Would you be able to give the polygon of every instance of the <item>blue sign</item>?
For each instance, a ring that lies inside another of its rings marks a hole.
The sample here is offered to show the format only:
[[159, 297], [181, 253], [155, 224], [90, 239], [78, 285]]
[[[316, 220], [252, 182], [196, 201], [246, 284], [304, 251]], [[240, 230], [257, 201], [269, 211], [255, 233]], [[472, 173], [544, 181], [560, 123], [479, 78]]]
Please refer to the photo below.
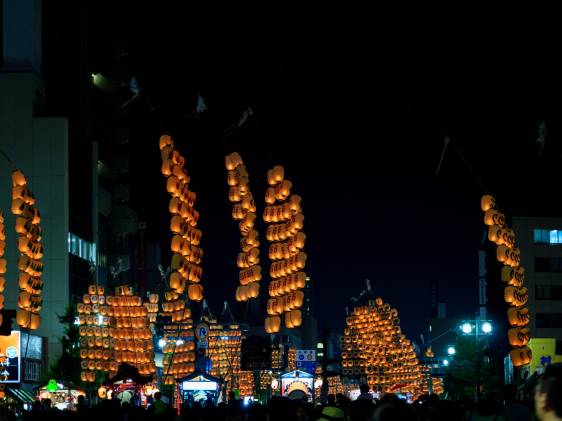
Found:
[[316, 361], [307, 361], [297, 360], [296, 363], [296, 368], [298, 369], [314, 375], [316, 371]]

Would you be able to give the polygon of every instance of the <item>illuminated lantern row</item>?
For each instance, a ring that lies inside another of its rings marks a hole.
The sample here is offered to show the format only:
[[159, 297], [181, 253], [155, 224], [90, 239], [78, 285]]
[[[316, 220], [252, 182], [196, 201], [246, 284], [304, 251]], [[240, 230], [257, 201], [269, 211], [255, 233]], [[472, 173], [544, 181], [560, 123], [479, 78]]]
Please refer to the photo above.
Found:
[[169, 204], [169, 210], [172, 215], [170, 226], [173, 236], [171, 243], [171, 249], [173, 253], [171, 263], [172, 272], [170, 276], [169, 284], [170, 288], [179, 294], [187, 293], [190, 300], [198, 302], [203, 300], [203, 287], [199, 283], [202, 275], [201, 260], [204, 252], [199, 246], [202, 233], [196, 228], [199, 218], [199, 214], [194, 208], [196, 194], [189, 190], [190, 177], [184, 167], [186, 159], [175, 149], [173, 139], [167, 135], [161, 135], [159, 143], [162, 161], [161, 173], [167, 178], [167, 190], [172, 197]]
[[235, 297], [237, 301], [246, 301], [259, 296], [259, 282], [261, 279], [261, 267], [259, 264], [259, 244], [258, 233], [254, 228], [256, 217], [256, 207], [254, 199], [250, 189], [249, 182], [248, 173], [242, 159], [238, 153], [235, 152], [225, 157], [225, 164], [228, 171], [227, 176], [227, 183], [229, 186], [229, 199], [233, 204], [232, 217], [235, 221], [239, 221], [239, 229], [242, 237], [240, 241], [241, 251], [238, 256], [237, 261], [237, 265], [240, 269], [240, 286], [237, 287]]
[[291, 348], [288, 349], [288, 370], [291, 371], [296, 370], [296, 348], [291, 347]]
[[285, 326], [291, 328], [300, 326], [302, 322], [302, 315], [300, 309], [303, 303], [304, 297], [302, 290], [306, 282], [306, 273], [302, 271], [306, 266], [307, 255], [302, 251], [305, 245], [306, 236], [302, 231], [304, 223], [304, 217], [302, 213], [300, 195], [291, 195], [292, 183], [284, 178], [284, 167], [276, 166], [268, 171], [267, 176], [269, 187], [266, 192], [265, 201], [267, 205], [263, 214], [264, 221], [269, 224], [266, 231], [266, 237], [270, 244], [268, 256], [272, 262], [270, 269], [269, 299], [267, 305], [267, 316], [265, 320], [265, 329], [267, 333], [275, 333], [280, 330], [281, 322], [280, 315], [284, 314]]
[[236, 385], [231, 382], [239, 377], [240, 371], [240, 359], [241, 353], [242, 331], [238, 328], [232, 328], [221, 325], [212, 325], [209, 334], [209, 342], [207, 352], [207, 356], [211, 359], [212, 363], [211, 375], [222, 378], [230, 384], [233, 389]]
[[164, 329], [168, 330], [164, 334], [165, 345], [161, 348], [164, 355], [163, 360], [163, 384], [176, 385], [176, 378], [181, 378], [194, 372], [195, 368], [196, 355], [195, 350], [195, 337], [191, 322], [180, 321], [180, 330], [177, 325], [166, 325]]
[[[7, 260], [3, 257], [5, 252], [6, 240], [4, 224], [4, 215], [0, 209], [0, 311], [4, 306], [4, 302], [5, 298], [3, 294], [5, 287], [6, 282], [5, 279], [5, 274], [7, 270]], [[0, 313], [0, 325], [2, 322], [2, 316]]]
[[336, 395], [339, 393], [343, 393], [344, 391], [344, 387], [340, 376], [331, 376], [333, 377], [328, 377], [328, 394]]
[[525, 270], [520, 264], [520, 251], [517, 247], [514, 230], [507, 227], [505, 215], [497, 208], [495, 198], [490, 195], [484, 195], [481, 200], [481, 208], [484, 213], [484, 222], [488, 227], [488, 240], [496, 244], [496, 259], [503, 265], [501, 271], [501, 279], [505, 283], [504, 294], [504, 300], [509, 306], [507, 313], [508, 321], [511, 327], [508, 331], [508, 340], [512, 348], [510, 355], [513, 365], [517, 367], [530, 364], [532, 357], [531, 349], [527, 346], [530, 339], [530, 331], [527, 327], [530, 321], [531, 314], [526, 305], [528, 298], [528, 289], [524, 286], [525, 276]]
[[258, 386], [260, 391], [268, 391], [270, 386], [273, 379], [273, 376], [271, 372], [267, 371], [260, 371], [259, 374], [259, 386]]
[[42, 235], [40, 224], [40, 215], [38, 210], [35, 206], [35, 199], [33, 193], [27, 186], [26, 176], [19, 170], [14, 170], [12, 174], [12, 212], [16, 218], [15, 230], [18, 235], [18, 248], [20, 255], [17, 263], [19, 271], [18, 281], [20, 292], [18, 298], [18, 310], [16, 316], [16, 321], [21, 328], [38, 329], [41, 322], [40, 312], [42, 305], [41, 292], [43, 288], [42, 274], [44, 265], [41, 260], [43, 256]]
[[104, 286], [89, 285], [88, 289], [88, 293], [83, 295], [82, 302], [77, 305], [78, 318], [80, 325], [79, 329], [80, 341], [79, 341], [81, 364], [81, 380], [85, 382], [94, 382], [96, 378], [96, 374], [109, 372], [117, 373], [118, 365], [114, 358], [115, 340], [111, 337], [109, 325], [110, 324]]
[[180, 377], [184, 377], [194, 372], [195, 368], [196, 355], [195, 352], [195, 343], [191, 337], [192, 341], [186, 341], [182, 339], [178, 340], [167, 340], [167, 342], [163, 349], [164, 356], [163, 361], [163, 371], [168, 377], [173, 376], [172, 378]]
[[240, 391], [240, 396], [242, 397], [253, 396], [254, 388], [254, 375], [252, 371], [241, 371], [238, 376], [238, 388]]
[[159, 299], [159, 295], [154, 293], [149, 295], [149, 301], [144, 303], [144, 305], [147, 310], [147, 315], [150, 328], [153, 328], [156, 322], [157, 316], [159, 309], [158, 303]]
[[192, 325], [191, 312], [190, 308], [186, 306], [186, 300], [182, 299], [180, 295], [174, 291], [168, 291], [164, 293], [165, 300], [162, 304], [162, 310], [161, 314], [164, 316], [170, 317], [172, 323], [184, 322]]
[[367, 383], [375, 390], [379, 389], [385, 392], [390, 392], [395, 385], [403, 385], [401, 390], [410, 392], [414, 395], [420, 394], [421, 369], [412, 344], [402, 333], [399, 324], [398, 313], [397, 309], [391, 309], [389, 303], [384, 303], [380, 297], [365, 306], [355, 307], [352, 314], [347, 317], [346, 322], [347, 326], [342, 337], [342, 374], [348, 382]]
[[152, 337], [152, 333], [149, 327], [148, 312], [147, 307], [143, 305], [141, 297], [133, 295], [132, 287], [127, 286], [120, 286], [115, 289], [115, 295], [106, 297], [107, 309], [110, 322], [110, 335], [114, 340], [114, 356], [115, 360], [118, 364], [127, 363], [137, 368], [142, 375], [147, 375], [155, 373], [154, 352]]
[[280, 345], [272, 345], [271, 354], [272, 371], [273, 370], [281, 370], [283, 366], [283, 359], [282, 346]]

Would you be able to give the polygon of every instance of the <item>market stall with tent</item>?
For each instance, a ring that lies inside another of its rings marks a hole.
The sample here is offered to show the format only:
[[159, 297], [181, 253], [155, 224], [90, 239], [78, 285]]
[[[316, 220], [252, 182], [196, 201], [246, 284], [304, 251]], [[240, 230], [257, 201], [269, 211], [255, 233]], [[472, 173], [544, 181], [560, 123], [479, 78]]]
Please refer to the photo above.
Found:
[[104, 381], [98, 390], [98, 397], [101, 399], [118, 399], [122, 402], [129, 402], [144, 406], [148, 405], [148, 399], [158, 390], [154, 385], [152, 376], [144, 376], [140, 374], [138, 369], [128, 364], [121, 364], [116, 375], [106, 381]]
[[52, 406], [62, 410], [75, 410], [77, 402], [79, 396], [86, 396], [86, 391], [82, 388], [75, 385], [69, 382], [58, 382], [52, 378], [48, 383], [48, 384], [38, 389], [38, 400], [50, 399], [52, 403]]
[[180, 398], [182, 402], [204, 402], [210, 397], [214, 402], [217, 403], [220, 397], [222, 380], [218, 378], [205, 373], [196, 372], [177, 380]]
[[301, 370], [295, 370], [281, 375], [281, 395], [289, 398], [293, 400], [300, 400], [305, 399], [308, 401], [312, 401], [313, 397], [313, 390], [314, 376], [311, 374]]

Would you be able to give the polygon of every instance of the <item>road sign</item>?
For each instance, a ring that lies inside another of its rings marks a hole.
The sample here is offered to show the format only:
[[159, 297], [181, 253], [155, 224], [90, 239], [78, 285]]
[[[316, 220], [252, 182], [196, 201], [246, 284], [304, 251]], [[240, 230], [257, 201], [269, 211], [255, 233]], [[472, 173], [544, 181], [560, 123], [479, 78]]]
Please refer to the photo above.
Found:
[[316, 371], [316, 364], [318, 364], [314, 361], [297, 361], [296, 364], [296, 368], [303, 371], [314, 375]]
[[316, 361], [316, 351], [314, 350], [297, 350], [296, 353], [296, 361], [299, 362], [299, 361], [304, 362], [311, 362]]
[[196, 328], [195, 331], [195, 335], [198, 341], [198, 347], [202, 349], [208, 347], [208, 343], [209, 325], [206, 323], [199, 323]]

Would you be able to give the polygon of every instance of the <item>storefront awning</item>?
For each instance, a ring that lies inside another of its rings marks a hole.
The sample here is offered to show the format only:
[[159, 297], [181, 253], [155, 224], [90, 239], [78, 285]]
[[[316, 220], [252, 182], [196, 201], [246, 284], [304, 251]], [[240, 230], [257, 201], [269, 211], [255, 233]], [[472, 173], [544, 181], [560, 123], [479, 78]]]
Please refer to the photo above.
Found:
[[7, 387], [6, 389], [9, 394], [23, 403], [33, 403], [36, 399], [35, 393], [29, 389], [21, 388], [18, 389], [16, 388]]

